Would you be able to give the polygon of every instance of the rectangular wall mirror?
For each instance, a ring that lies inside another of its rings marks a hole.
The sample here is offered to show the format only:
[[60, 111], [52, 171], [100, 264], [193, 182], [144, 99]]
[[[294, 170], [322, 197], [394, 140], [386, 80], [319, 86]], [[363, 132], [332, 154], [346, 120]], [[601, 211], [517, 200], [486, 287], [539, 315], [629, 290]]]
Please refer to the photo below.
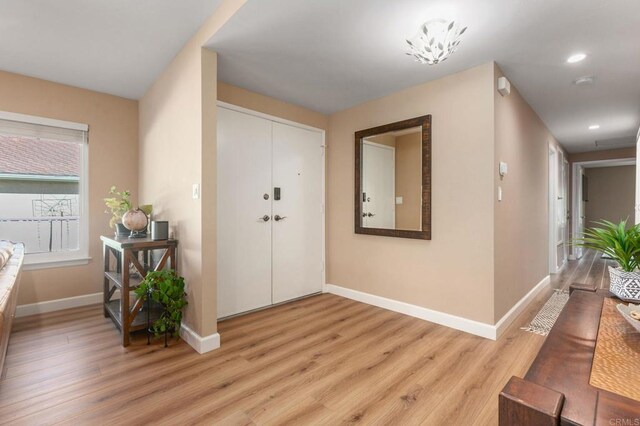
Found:
[[355, 233], [364, 234], [421, 239], [431, 239], [431, 116], [428, 115], [355, 132]]

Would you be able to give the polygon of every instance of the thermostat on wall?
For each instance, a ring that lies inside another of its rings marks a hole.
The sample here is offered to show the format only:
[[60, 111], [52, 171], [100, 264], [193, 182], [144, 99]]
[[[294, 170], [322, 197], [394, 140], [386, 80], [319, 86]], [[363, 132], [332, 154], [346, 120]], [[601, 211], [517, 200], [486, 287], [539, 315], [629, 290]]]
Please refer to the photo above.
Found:
[[507, 174], [508, 170], [508, 166], [506, 162], [502, 162], [502, 160], [499, 164], [499, 174], [502, 178], [503, 177]]

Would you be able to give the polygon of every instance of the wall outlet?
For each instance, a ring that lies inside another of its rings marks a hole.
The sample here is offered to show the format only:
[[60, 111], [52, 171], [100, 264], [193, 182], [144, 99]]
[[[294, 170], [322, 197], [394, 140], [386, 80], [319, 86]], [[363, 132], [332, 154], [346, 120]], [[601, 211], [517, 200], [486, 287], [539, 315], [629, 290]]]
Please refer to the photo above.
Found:
[[193, 184], [192, 187], [192, 198], [195, 199], [199, 199], [200, 197], [200, 185], [198, 184]]

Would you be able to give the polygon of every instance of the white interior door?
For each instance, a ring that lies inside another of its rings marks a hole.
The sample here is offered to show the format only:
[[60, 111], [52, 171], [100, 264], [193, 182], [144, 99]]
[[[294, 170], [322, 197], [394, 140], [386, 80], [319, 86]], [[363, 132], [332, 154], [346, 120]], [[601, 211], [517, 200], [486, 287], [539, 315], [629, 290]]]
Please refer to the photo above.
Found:
[[557, 186], [556, 203], [556, 218], [557, 240], [556, 244], [557, 248], [557, 262], [558, 268], [562, 266], [566, 260], [565, 250], [566, 240], [565, 242], [566, 232], [566, 214], [565, 183], [565, 172], [564, 156], [562, 151], [557, 151], [557, 178], [556, 182]]
[[[577, 237], [580, 238], [584, 235], [584, 232], [586, 220], [586, 201], [584, 201], [588, 199], [588, 194], [584, 193], [586, 189], [588, 192], [588, 184], [586, 181], [586, 173], [584, 167], [580, 166], [579, 171], [578, 202], [579, 209], [578, 214], [578, 218]], [[577, 247], [577, 258], [581, 258], [584, 253], [583, 247]]]
[[[271, 292], [271, 179], [272, 163], [271, 140], [272, 125], [270, 121], [247, 114], [218, 107], [217, 153], [217, 310], [219, 318], [270, 305], [272, 301]], [[269, 195], [269, 199], [264, 198], [265, 193]]]
[[364, 197], [363, 208], [363, 226], [373, 228], [395, 229], [395, 148], [388, 146], [365, 141], [362, 146], [363, 152], [363, 165], [362, 176]]
[[[322, 291], [323, 263], [322, 246], [323, 220], [323, 166], [324, 156], [322, 133], [274, 122], [273, 127], [273, 188], [280, 188], [280, 199], [273, 199], [273, 268], [272, 272], [273, 304]], [[284, 219], [276, 220], [278, 215]]]

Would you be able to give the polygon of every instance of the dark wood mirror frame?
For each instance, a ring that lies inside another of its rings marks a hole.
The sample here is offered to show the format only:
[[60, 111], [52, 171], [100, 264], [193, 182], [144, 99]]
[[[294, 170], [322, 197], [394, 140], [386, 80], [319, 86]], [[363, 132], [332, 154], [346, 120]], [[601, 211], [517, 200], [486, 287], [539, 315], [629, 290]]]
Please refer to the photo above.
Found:
[[[368, 129], [355, 132], [355, 233], [373, 235], [430, 240], [432, 235], [431, 228], [431, 114]], [[422, 230], [402, 230], [362, 227], [361, 222], [362, 213], [361, 192], [361, 142], [363, 138], [419, 126], [422, 126], [422, 209], [421, 216]]]

